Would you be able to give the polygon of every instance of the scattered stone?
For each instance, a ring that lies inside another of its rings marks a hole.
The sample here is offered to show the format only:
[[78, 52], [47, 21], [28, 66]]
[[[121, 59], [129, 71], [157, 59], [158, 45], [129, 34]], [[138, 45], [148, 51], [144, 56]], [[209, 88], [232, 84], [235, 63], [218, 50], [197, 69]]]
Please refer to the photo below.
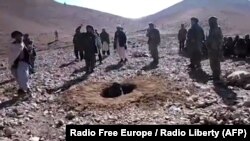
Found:
[[12, 128], [8, 127], [6, 127], [5, 129], [4, 127], [3, 133], [4, 131], [4, 136], [10, 138], [11, 138], [14, 133], [14, 130]]
[[28, 140], [31, 141], [40, 141], [40, 138], [38, 137], [32, 137]]
[[245, 71], [236, 71], [227, 76], [227, 80], [229, 85], [233, 85], [243, 87], [247, 85], [248, 84], [250, 84], [250, 73]]
[[66, 140], [65, 139], [65, 137], [63, 136], [59, 136], [59, 140], [62, 141]]
[[211, 105], [211, 103], [208, 103], [204, 101], [201, 100], [199, 101], [198, 102], [196, 105], [197, 108], [205, 108]]
[[33, 119], [34, 117], [33, 116], [29, 114], [28, 117], [29, 119]]
[[0, 141], [12, 141], [12, 140], [4, 137], [0, 137]]
[[136, 58], [143, 57], [150, 57], [150, 55], [144, 52], [134, 52], [132, 55], [132, 57]]
[[175, 115], [179, 115], [183, 112], [182, 111], [180, 107], [177, 107], [174, 105], [170, 107], [168, 112]]
[[209, 125], [214, 125], [218, 124], [215, 118], [211, 117], [206, 117], [208, 118], [204, 118], [204, 124]]
[[243, 106], [248, 107], [250, 108], [250, 99], [248, 99], [248, 100], [244, 102]]
[[0, 123], [0, 130], [3, 130], [4, 128], [4, 122], [2, 120]]
[[75, 118], [75, 114], [71, 111], [69, 112], [68, 113], [65, 118], [69, 120], [71, 120]]
[[11, 111], [10, 111], [6, 113], [6, 116], [14, 118], [18, 116], [17, 115], [15, 112]]
[[64, 125], [64, 121], [62, 120], [58, 120], [58, 122], [56, 124], [56, 128], [59, 128]]
[[191, 123], [192, 124], [199, 123], [200, 121], [200, 117], [196, 115], [197, 116], [191, 117], [190, 121]]
[[31, 130], [28, 129], [27, 131], [27, 135], [31, 135], [32, 134]]
[[250, 84], [246, 84], [244, 88], [247, 90], [250, 90]]
[[19, 120], [18, 122], [18, 126], [19, 124], [20, 126], [24, 124], [24, 121], [23, 120]]
[[199, 88], [203, 90], [206, 90], [210, 88], [211, 87], [200, 84], [196, 82], [194, 83], [195, 87]]
[[43, 113], [44, 116], [48, 115], [48, 113], [49, 113], [46, 109]]

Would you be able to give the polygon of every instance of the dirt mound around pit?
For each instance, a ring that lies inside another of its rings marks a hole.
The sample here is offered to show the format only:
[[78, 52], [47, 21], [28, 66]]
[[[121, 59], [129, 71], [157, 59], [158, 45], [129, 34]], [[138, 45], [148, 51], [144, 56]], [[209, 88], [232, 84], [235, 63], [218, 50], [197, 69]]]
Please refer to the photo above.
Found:
[[106, 98], [102, 96], [103, 90], [104, 90], [112, 86], [113, 82], [112, 83], [108, 83], [92, 82], [87, 85], [83, 86], [79, 86], [73, 89], [66, 91], [65, 92], [62, 97], [62, 103], [69, 107], [73, 108], [76, 110], [80, 110], [88, 108], [96, 108], [100, 109], [104, 108], [119, 109], [132, 104], [136, 104], [138, 106], [145, 106], [153, 108], [155, 104], [160, 103], [156, 101], [165, 102], [171, 101], [183, 103], [185, 100], [186, 95], [184, 95], [181, 89], [177, 88], [173, 84], [162, 79], [157, 77], [135, 77], [137, 78], [128, 79], [120, 84], [132, 84], [136, 86], [136, 88], [128, 94], [119, 96], [114, 98]]

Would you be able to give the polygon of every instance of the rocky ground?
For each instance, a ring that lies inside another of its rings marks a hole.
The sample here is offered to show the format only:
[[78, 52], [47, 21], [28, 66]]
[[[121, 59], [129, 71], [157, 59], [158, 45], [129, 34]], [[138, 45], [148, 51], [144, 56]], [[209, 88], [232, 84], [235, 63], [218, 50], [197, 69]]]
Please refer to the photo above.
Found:
[[[125, 65], [121, 66], [116, 63], [120, 60], [113, 50], [111, 56], [106, 58], [100, 66], [98, 61], [97, 66], [93, 74], [86, 76], [84, 70], [85, 62], [74, 62], [74, 57], [71, 48], [68, 43], [65, 47], [60, 48], [61, 44], [54, 44], [50, 45], [49, 50], [45, 50], [38, 52], [36, 73], [31, 76], [32, 97], [23, 101], [16, 100], [13, 98], [16, 92], [16, 85], [6, 67], [6, 60], [2, 58], [0, 66], [0, 140], [6, 141], [10, 140], [19, 141], [56, 141], [65, 140], [65, 128], [67, 124], [79, 124], [83, 125], [96, 124], [250, 124], [250, 106], [249, 91], [238, 87], [222, 85], [216, 85], [209, 79], [210, 69], [208, 60], [204, 60], [201, 65], [204, 71], [192, 72], [186, 68], [189, 63], [188, 59], [182, 55], [178, 54], [178, 44], [174, 35], [165, 35], [162, 44], [159, 49], [160, 55], [160, 63], [157, 68], [153, 68], [148, 64], [152, 61], [147, 52], [146, 40], [142, 37], [135, 38], [135, 37], [129, 39], [128, 55], [129, 62]], [[111, 83], [124, 81], [129, 82], [139, 86], [130, 94], [111, 99], [106, 99], [100, 96], [102, 90]], [[224, 76], [236, 70], [249, 70], [250, 66], [248, 62], [244, 61], [228, 59], [222, 63], [223, 76]]]

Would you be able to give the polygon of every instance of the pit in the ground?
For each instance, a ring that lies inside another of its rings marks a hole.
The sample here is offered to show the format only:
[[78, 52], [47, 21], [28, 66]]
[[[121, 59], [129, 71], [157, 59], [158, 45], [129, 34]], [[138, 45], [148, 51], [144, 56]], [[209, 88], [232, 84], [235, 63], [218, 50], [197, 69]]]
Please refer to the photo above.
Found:
[[127, 83], [121, 84], [120, 84], [116, 82], [114, 83], [110, 86], [104, 89], [103, 90], [101, 94], [102, 97], [107, 98], [112, 98], [119, 97], [119, 96], [128, 94], [132, 93], [134, 89], [136, 89], [137, 86], [134, 84]]

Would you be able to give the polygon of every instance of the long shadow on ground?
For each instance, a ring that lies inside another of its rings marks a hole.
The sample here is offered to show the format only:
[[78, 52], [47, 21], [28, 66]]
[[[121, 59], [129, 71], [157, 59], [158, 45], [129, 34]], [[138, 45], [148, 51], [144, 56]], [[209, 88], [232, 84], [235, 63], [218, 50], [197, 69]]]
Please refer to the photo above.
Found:
[[109, 72], [113, 70], [117, 70], [123, 67], [123, 64], [119, 63], [118, 64], [112, 65], [110, 65], [105, 68], [105, 72]]
[[156, 64], [152, 62], [151, 63], [141, 68], [143, 69], [140, 70], [148, 71], [158, 68], [157, 64]]
[[75, 64], [75, 61], [71, 61], [71, 62], [63, 64], [58, 68], [64, 68], [69, 66]]
[[60, 92], [58, 91], [62, 92], [69, 89], [71, 86], [78, 84], [88, 79], [89, 74], [84, 74], [84, 75], [75, 79], [65, 82], [62, 86], [55, 88], [51, 89], [47, 89], [47, 91], [49, 94], [57, 92]]
[[11, 107], [11, 106], [15, 106], [15, 105], [19, 103], [17, 102], [20, 102], [28, 100], [30, 96], [28, 95], [24, 95], [20, 96], [16, 96], [11, 99], [0, 103], [0, 110], [4, 108]]
[[230, 106], [234, 105], [238, 103], [237, 98], [237, 94], [226, 86], [226, 84], [220, 83], [214, 83], [214, 90], [222, 99], [224, 103], [225, 104]]
[[205, 84], [210, 80], [210, 76], [204, 71], [201, 69], [197, 69], [199, 70], [190, 70], [188, 73], [191, 79], [195, 80], [196, 82]]
[[11, 80], [6, 80], [2, 82], [0, 82], [0, 86], [3, 85], [8, 84], [6, 83], [10, 83], [14, 81], [14, 79], [9, 79]]

